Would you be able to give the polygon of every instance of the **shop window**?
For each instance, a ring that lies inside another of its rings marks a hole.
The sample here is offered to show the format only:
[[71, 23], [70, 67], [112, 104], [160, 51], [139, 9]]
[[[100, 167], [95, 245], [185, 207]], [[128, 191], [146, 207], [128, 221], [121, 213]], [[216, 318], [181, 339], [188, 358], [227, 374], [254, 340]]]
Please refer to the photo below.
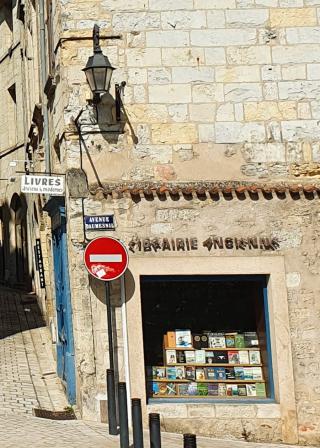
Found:
[[192, 401], [227, 400], [266, 401], [274, 398], [267, 300], [267, 277], [254, 275], [249, 276], [141, 276], [141, 292], [146, 386], [148, 401]]

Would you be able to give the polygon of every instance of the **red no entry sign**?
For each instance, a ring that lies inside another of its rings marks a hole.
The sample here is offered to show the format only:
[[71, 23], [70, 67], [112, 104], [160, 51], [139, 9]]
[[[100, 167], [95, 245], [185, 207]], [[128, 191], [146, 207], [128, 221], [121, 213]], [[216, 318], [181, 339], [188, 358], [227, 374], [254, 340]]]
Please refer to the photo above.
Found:
[[104, 281], [108, 281], [116, 279], [122, 275], [127, 268], [128, 262], [128, 253], [126, 247], [117, 239], [110, 237], [100, 237], [91, 241], [87, 246], [84, 253], [84, 259], [85, 265], [90, 274], [96, 278]]

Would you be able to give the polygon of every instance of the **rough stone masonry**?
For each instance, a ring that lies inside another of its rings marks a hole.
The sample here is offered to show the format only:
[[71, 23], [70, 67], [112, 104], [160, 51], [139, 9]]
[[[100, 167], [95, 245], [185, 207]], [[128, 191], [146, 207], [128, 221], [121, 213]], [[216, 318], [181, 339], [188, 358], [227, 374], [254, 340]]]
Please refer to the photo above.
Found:
[[[251, 440], [298, 441], [303, 444], [317, 444], [319, 440], [320, 386], [318, 375], [320, 359], [316, 344], [319, 333], [319, 307], [317, 298], [319, 290], [318, 233], [319, 208], [317, 198], [295, 197], [252, 198], [214, 201], [210, 198], [174, 198], [133, 201], [130, 195], [115, 198], [105, 192], [102, 185], [108, 182], [156, 182], [165, 184], [206, 180], [245, 180], [266, 182], [311, 182], [320, 176], [319, 120], [320, 116], [320, 0], [116, 0], [54, 1], [55, 95], [52, 101], [52, 146], [59, 142], [59, 156], [53, 153], [55, 171], [83, 167], [87, 177], [90, 192], [72, 195], [74, 185], [70, 183], [67, 197], [69, 252], [78, 379], [78, 401], [84, 416], [97, 419], [99, 398], [104, 396], [107, 343], [102, 289], [91, 284], [82, 265], [83, 237], [81, 196], [85, 196], [85, 213], [90, 214], [114, 213], [118, 224], [116, 235], [128, 242], [133, 238], [179, 238], [186, 233], [203, 241], [212, 234], [234, 238], [248, 236], [248, 227], [255, 236], [274, 236], [280, 240], [280, 251], [269, 256], [283, 255], [285, 261], [289, 302], [290, 326], [287, 330], [293, 346], [294, 408], [287, 414], [271, 405], [235, 408], [214, 406], [204, 408], [193, 406], [158, 406], [165, 427], [177, 430], [197, 430], [205, 434], [240, 438], [244, 432]], [[82, 70], [92, 51], [91, 34], [94, 23], [100, 24], [103, 50], [115, 68], [110, 91], [98, 106], [98, 117], [89, 105], [79, 120], [82, 135], [81, 152], [74, 120], [91, 95]], [[121, 123], [115, 123], [114, 84], [125, 81]], [[117, 309], [120, 376], [123, 372], [120, 314]], [[285, 431], [288, 421], [296, 423], [295, 432]], [[203, 415], [215, 418], [215, 428]], [[218, 256], [233, 255], [223, 250]]]

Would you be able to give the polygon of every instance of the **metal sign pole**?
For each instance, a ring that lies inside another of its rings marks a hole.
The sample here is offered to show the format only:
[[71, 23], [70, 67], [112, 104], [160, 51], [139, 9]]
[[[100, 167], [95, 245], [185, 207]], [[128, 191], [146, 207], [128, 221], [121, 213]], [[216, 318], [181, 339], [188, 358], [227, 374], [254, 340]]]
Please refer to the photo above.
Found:
[[108, 338], [109, 352], [109, 368], [107, 371], [107, 384], [108, 406], [108, 413], [109, 435], [117, 435], [118, 433], [117, 425], [116, 404], [115, 380], [114, 371], [114, 359], [113, 340], [112, 317], [111, 305], [110, 294], [110, 287], [109, 282], [105, 282], [106, 305], [107, 311]]

